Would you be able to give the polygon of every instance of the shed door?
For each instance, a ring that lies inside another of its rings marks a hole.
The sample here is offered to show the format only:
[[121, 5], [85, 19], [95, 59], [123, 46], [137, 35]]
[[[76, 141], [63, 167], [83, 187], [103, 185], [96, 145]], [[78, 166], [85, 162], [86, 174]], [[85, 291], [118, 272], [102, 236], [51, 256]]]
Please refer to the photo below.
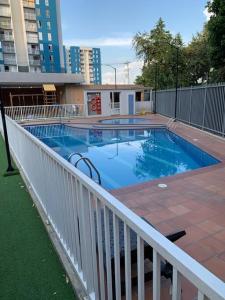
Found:
[[135, 114], [134, 113], [134, 95], [128, 95], [128, 113], [131, 115]]

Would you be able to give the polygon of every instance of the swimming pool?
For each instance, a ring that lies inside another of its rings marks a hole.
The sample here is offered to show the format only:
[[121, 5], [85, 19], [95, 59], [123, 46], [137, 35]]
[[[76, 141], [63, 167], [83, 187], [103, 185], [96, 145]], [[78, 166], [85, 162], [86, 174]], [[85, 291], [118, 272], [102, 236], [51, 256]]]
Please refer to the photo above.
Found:
[[143, 124], [143, 123], [147, 124], [149, 123], [149, 119], [143, 118], [116, 118], [112, 119], [108, 119], [100, 120], [99, 122], [103, 124], [117, 125], [121, 125], [138, 124]]
[[[44, 125], [40, 126], [25, 126], [26, 129], [59, 154], [66, 159], [72, 152], [78, 152], [91, 160], [98, 170], [101, 176], [102, 186], [108, 189], [115, 189], [148, 181], [185, 172], [219, 163], [219, 161], [210, 155], [173, 133], [166, 129], [127, 129], [122, 130], [82, 129], [64, 125]], [[81, 161], [77, 167], [86, 174], [90, 175], [87, 166]], [[73, 165], [79, 159], [78, 155], [71, 158]], [[93, 179], [98, 179], [95, 175]]]

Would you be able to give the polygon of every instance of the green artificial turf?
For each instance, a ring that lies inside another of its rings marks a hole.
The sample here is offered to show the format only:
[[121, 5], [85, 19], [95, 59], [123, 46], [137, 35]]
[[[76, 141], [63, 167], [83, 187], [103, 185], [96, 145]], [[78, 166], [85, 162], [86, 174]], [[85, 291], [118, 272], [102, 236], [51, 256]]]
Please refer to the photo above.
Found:
[[65, 272], [53, 247], [44, 226], [21, 177], [17, 175], [6, 177], [3, 176], [7, 166], [6, 161], [5, 150], [2, 138], [0, 137], [0, 299], [9, 300], [20, 300], [33, 299], [31, 300], [58, 299], [63, 300], [76, 299], [70, 283], [66, 283], [66, 277]]

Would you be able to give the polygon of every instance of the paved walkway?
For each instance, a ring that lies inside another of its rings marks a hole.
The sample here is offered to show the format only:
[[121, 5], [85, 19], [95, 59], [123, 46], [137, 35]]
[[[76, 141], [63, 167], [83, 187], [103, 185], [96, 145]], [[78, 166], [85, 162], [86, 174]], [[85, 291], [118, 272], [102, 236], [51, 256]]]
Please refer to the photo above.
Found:
[[[188, 140], [192, 143], [219, 159], [222, 162], [214, 166], [207, 167], [177, 175], [158, 179], [145, 183], [112, 191], [112, 193], [122, 202], [137, 213], [138, 215], [143, 216], [156, 226], [164, 235], [178, 230], [185, 229], [188, 234], [176, 243], [178, 245], [222, 280], [225, 281], [225, 191], [224, 187], [225, 179], [225, 139], [223, 139], [178, 122], [172, 126], [171, 130]], [[166, 123], [168, 119], [157, 115], [151, 117], [152, 121], [161, 120], [161, 123]], [[159, 183], [167, 184], [167, 188], [163, 189], [158, 187]]]
[[66, 283], [66, 279], [65, 272], [58, 258], [50, 241], [40, 218], [35, 208], [23, 182], [19, 175], [8, 177], [3, 177], [2, 175], [6, 169], [5, 148], [4, 150], [2, 138], [0, 136], [0, 299], [9, 300], [25, 300], [30, 299], [45, 300], [54, 299], [65, 300], [76, 299], [71, 285]]

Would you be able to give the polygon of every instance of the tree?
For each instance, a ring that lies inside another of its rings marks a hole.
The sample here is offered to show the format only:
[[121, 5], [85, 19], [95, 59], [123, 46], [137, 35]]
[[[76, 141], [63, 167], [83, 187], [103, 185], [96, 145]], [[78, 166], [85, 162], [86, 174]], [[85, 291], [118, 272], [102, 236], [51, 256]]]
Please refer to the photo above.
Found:
[[180, 33], [173, 37], [171, 33], [165, 29], [165, 24], [160, 18], [155, 27], [148, 33], [139, 33], [134, 37], [133, 42], [137, 57], [144, 60], [144, 66], [142, 70], [142, 75], [137, 77], [136, 83], [154, 87], [157, 80], [157, 89], [162, 89], [175, 87], [176, 69], [176, 64], [177, 60], [176, 55], [176, 48], [179, 48], [178, 67], [179, 74], [178, 83], [179, 86], [185, 86], [196, 85], [212, 81], [214, 80], [213, 73], [210, 72], [212, 68], [211, 63], [208, 39], [209, 39], [208, 27], [206, 25], [202, 32], [196, 34], [188, 45], [184, 46]]
[[181, 35], [179, 34], [174, 37], [172, 35], [168, 30], [166, 30], [164, 21], [160, 18], [157, 23], [155, 27], [148, 34], [147, 32], [141, 33], [140, 32], [136, 34], [133, 40], [133, 45], [136, 51], [137, 57], [144, 60], [144, 65], [142, 71], [142, 75], [137, 78], [136, 83], [140, 83], [149, 86], [155, 86], [156, 76], [157, 78], [157, 87], [158, 89], [175, 86], [176, 70], [176, 47], [179, 47], [179, 74], [182, 68], [180, 67], [184, 65], [184, 55], [182, 50], [183, 46]]
[[209, 52], [210, 57], [212, 66], [215, 69], [214, 74], [214, 79], [217, 81], [225, 81], [225, 0], [213, 0], [212, 2], [208, 2], [208, 10], [211, 15], [210, 19], [207, 25], [208, 32]]
[[201, 33], [198, 33], [194, 36], [193, 36], [192, 40], [184, 50], [185, 51], [186, 69], [186, 75], [188, 78], [186, 81], [188, 86], [189, 85], [195, 85], [200, 84], [205, 82], [209, 82], [209, 76], [211, 67], [210, 60], [209, 52], [208, 37], [208, 33], [206, 25]]

